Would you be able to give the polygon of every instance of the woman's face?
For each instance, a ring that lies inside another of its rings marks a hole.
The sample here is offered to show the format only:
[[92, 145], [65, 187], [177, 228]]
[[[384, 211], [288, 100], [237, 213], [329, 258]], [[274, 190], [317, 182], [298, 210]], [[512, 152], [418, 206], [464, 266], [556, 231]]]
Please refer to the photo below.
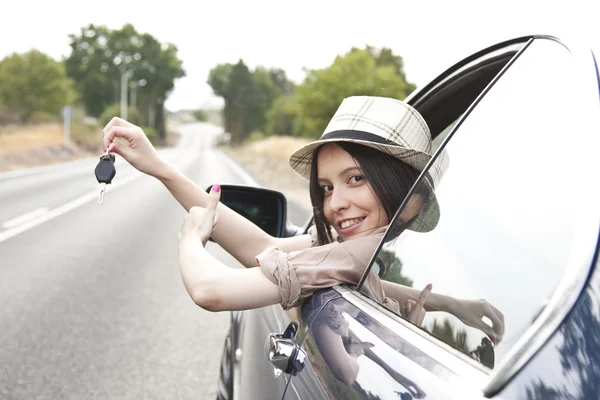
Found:
[[318, 154], [317, 160], [318, 182], [324, 196], [323, 212], [325, 217], [328, 222], [344, 240], [367, 235], [371, 233], [376, 229], [389, 223], [385, 210], [375, 195], [373, 190], [357, 163], [352, 156], [336, 144], [327, 144], [322, 147]]

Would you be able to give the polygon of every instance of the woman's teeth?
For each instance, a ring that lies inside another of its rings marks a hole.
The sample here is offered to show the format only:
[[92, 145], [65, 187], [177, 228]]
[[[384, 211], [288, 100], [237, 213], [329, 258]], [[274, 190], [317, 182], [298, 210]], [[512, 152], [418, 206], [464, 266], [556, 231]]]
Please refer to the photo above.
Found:
[[343, 229], [347, 228], [353, 225], [357, 224], [362, 221], [363, 218], [355, 218], [357, 219], [346, 220], [341, 223], [340, 226]]

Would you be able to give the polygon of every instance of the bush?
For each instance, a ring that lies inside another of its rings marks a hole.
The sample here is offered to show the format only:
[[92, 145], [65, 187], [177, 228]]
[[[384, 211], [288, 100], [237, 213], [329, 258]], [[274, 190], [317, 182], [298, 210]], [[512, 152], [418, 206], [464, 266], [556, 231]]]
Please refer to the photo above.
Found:
[[268, 136], [261, 131], [256, 130], [251, 132], [248, 138], [251, 141], [256, 141], [264, 139]]
[[58, 122], [62, 121], [61, 116], [56, 114], [45, 112], [39, 111], [35, 111], [31, 113], [28, 119], [28, 123], [37, 124], [54, 122]]
[[160, 138], [158, 132], [154, 129], [150, 127], [142, 127], [143, 130], [146, 134], [152, 144], [156, 146], [160, 143]]
[[[104, 110], [99, 119], [99, 124], [103, 127], [110, 122], [113, 117], [120, 115], [120, 104], [116, 103], [109, 106]], [[139, 111], [135, 108], [130, 107], [127, 111], [127, 120], [133, 124], [139, 126], [143, 124], [142, 117]]]

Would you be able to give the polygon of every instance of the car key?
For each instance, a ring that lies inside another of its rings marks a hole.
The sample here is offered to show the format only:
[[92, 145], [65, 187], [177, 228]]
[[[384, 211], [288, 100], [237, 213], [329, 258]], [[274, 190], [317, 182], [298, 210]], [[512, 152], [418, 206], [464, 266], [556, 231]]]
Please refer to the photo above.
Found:
[[103, 205], [104, 197], [106, 189], [106, 185], [110, 184], [112, 180], [116, 174], [116, 169], [114, 165], [115, 160], [115, 156], [113, 154], [109, 154], [108, 149], [107, 152], [101, 156], [100, 155], [100, 160], [95, 169], [95, 175], [101, 187], [98, 199], [98, 204]]

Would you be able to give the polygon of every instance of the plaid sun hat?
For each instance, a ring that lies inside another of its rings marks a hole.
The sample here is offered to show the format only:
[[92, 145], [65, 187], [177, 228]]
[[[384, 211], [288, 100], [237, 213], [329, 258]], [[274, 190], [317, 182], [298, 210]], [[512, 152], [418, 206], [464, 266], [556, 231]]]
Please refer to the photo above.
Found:
[[[427, 124], [421, 115], [411, 106], [397, 99], [371, 96], [352, 96], [344, 99], [319, 139], [300, 148], [291, 155], [289, 163], [292, 168], [306, 179], [310, 179], [310, 175], [314, 151], [324, 144], [336, 142], [350, 142], [370, 147], [397, 158], [421, 172], [432, 158], [431, 135]], [[436, 227], [440, 215], [439, 207], [433, 190], [441, 178], [447, 165], [447, 155], [443, 151], [428, 171], [428, 175], [424, 181], [429, 188], [429, 192], [422, 210], [408, 229], [426, 233]]]

